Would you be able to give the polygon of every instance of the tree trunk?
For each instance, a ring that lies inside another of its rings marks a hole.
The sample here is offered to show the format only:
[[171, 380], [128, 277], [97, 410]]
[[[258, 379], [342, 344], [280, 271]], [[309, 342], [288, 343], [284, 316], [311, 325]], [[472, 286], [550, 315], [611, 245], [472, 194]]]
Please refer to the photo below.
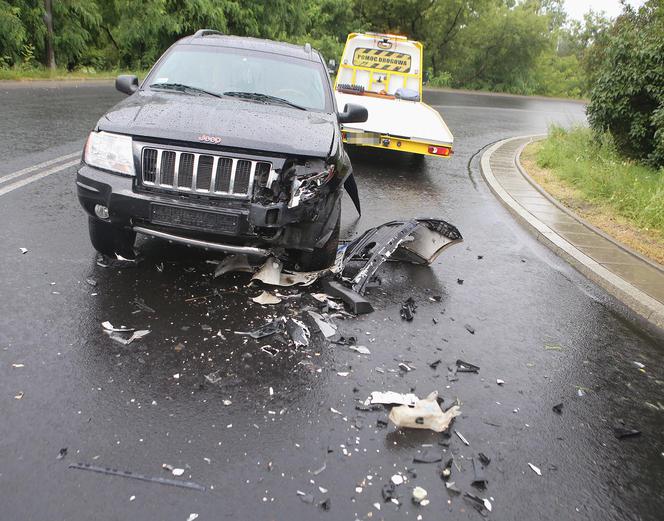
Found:
[[52, 4], [52, 0], [44, 0], [44, 22], [46, 26], [46, 66], [51, 70], [55, 70], [56, 68], [53, 40], [53, 27]]

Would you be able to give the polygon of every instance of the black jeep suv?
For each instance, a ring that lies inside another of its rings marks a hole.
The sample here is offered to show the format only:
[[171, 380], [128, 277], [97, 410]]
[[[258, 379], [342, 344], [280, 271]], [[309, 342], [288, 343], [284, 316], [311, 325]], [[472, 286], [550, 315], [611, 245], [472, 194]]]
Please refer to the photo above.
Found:
[[133, 258], [136, 232], [213, 250], [263, 256], [270, 254], [288, 257], [302, 269], [317, 269], [331, 265], [338, 245], [341, 191], [345, 184], [359, 211], [359, 202], [349, 160], [342, 143], [340, 123], [366, 121], [367, 113], [363, 107], [348, 105], [338, 114], [327, 68], [321, 55], [307, 44], [302, 46], [257, 39], [227, 36], [209, 29], [179, 40], [163, 54], [140, 86], [135, 76], [119, 76], [115, 88], [130, 95], [101, 118], [87, 140], [76, 182], [79, 200], [89, 216], [90, 238], [95, 249], [104, 255]]

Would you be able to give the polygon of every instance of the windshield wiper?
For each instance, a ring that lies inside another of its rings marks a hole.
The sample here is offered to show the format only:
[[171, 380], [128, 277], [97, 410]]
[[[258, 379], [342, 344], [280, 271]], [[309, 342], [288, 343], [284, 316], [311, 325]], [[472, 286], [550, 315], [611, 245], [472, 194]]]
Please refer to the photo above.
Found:
[[260, 101], [266, 103], [276, 103], [286, 105], [301, 110], [307, 110], [307, 108], [289, 101], [283, 98], [260, 93], [252, 92], [228, 91], [223, 93], [224, 96], [231, 96], [249, 100]]
[[165, 89], [176, 90], [180, 92], [192, 92], [196, 93], [209, 95], [215, 97], [221, 98], [224, 96], [221, 94], [212, 92], [207, 90], [192, 86], [179, 83], [155, 83], [148, 86], [152, 89]]

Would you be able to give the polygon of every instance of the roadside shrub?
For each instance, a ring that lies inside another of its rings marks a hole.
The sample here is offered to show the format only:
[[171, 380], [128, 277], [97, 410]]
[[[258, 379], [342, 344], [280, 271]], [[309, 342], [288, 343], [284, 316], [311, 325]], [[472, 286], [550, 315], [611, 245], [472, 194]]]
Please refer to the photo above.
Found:
[[627, 10], [617, 21], [610, 35], [597, 81], [592, 90], [590, 103], [587, 110], [591, 126], [599, 133], [606, 131], [610, 132], [620, 152], [625, 155], [656, 167], [664, 166], [664, 3], [658, 0], [649, 0], [637, 11]]
[[449, 88], [452, 84], [452, 75], [448, 72], [443, 72], [436, 75], [431, 75], [429, 79], [428, 86], [442, 88]]

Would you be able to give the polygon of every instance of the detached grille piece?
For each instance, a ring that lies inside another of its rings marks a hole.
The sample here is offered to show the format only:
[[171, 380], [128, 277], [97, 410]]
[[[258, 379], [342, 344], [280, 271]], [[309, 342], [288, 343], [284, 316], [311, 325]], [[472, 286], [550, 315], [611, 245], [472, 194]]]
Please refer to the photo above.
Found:
[[247, 198], [251, 196], [256, 176], [264, 183], [264, 178], [271, 168], [271, 164], [267, 162], [233, 158], [214, 155], [184, 152], [145, 147], [142, 152], [142, 181], [144, 185], [157, 188], [181, 192]]

